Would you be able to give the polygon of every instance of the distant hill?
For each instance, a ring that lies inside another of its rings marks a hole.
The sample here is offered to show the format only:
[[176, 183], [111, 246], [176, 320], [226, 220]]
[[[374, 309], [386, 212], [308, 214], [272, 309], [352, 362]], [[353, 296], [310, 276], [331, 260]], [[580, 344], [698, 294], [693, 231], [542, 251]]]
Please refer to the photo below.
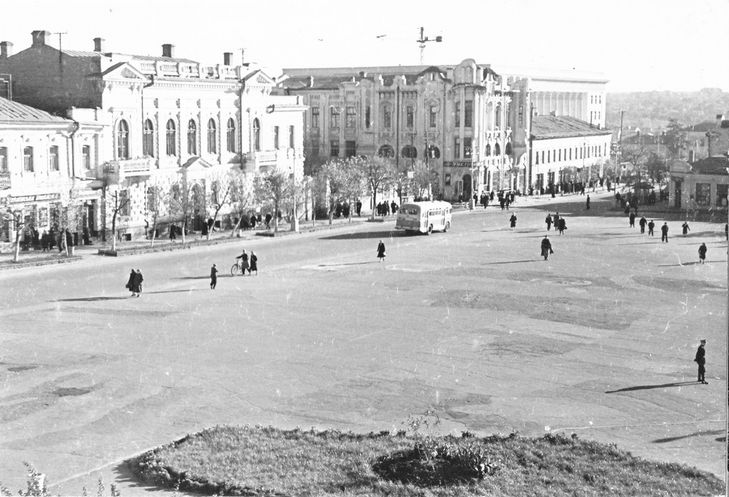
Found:
[[696, 92], [655, 91], [643, 92], [608, 93], [606, 101], [607, 113], [607, 126], [616, 130], [620, 125], [620, 110], [625, 111], [623, 123], [624, 133], [638, 127], [644, 132], [663, 129], [670, 118], [674, 118], [684, 125], [697, 124], [706, 121], [714, 121], [717, 114], [724, 114], [726, 119], [729, 119], [729, 93], [716, 88], [706, 88]]

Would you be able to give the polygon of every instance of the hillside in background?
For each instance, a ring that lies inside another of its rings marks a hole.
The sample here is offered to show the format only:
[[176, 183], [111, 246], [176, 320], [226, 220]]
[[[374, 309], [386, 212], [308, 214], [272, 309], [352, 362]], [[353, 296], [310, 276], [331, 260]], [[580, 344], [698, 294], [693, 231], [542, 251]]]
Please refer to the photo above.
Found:
[[679, 123], [686, 126], [706, 121], [714, 121], [717, 114], [724, 114], [729, 120], [729, 93], [716, 88], [706, 88], [696, 92], [684, 92], [662, 91], [614, 93], [608, 93], [606, 101], [607, 113], [607, 127], [617, 129], [620, 125], [620, 110], [625, 111], [623, 122], [624, 133], [638, 127], [644, 132], [663, 129], [671, 118], [677, 119]]

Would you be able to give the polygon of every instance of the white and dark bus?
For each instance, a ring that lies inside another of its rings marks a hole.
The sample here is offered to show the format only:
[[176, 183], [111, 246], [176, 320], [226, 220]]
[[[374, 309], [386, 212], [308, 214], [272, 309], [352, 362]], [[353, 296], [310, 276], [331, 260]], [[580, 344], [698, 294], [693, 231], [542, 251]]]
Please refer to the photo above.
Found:
[[395, 228], [405, 230], [409, 232], [417, 232], [429, 234], [434, 231], [441, 231], [446, 232], [451, 227], [452, 207], [450, 203], [441, 201], [434, 201], [430, 202], [416, 202], [403, 204], [399, 209]]

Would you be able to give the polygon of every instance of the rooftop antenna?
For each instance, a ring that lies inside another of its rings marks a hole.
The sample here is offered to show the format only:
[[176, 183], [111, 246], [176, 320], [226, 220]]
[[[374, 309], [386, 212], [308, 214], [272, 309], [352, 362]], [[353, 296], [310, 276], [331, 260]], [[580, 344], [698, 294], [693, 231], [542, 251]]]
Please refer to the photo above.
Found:
[[415, 41], [419, 44], [420, 50], [420, 63], [422, 66], [424, 59], [424, 50], [427, 42], [435, 42], [439, 43], [443, 41], [443, 37], [439, 35], [432, 39], [424, 35], [424, 27], [420, 27], [420, 38]]

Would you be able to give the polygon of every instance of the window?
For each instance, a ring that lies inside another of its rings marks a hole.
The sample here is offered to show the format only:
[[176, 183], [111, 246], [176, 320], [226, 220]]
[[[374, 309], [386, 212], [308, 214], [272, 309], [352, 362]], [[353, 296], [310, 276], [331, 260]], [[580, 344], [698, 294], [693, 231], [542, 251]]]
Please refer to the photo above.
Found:
[[541, 161], [544, 165], [545, 161], [545, 151], [541, 151]]
[[410, 145], [406, 145], [402, 150], [400, 155], [404, 158], [413, 159], [417, 158], [417, 150], [414, 146]]
[[727, 207], [727, 196], [729, 192], [729, 185], [725, 184], [716, 184], [716, 203], [717, 207]]
[[505, 154], [507, 155], [511, 155], [512, 153], [512, 149], [511, 142], [507, 142], [505, 146]]
[[144, 121], [143, 130], [143, 155], [147, 157], [154, 157], [153, 129], [153, 125], [151, 120], [148, 119]]
[[128, 216], [130, 213], [130, 203], [129, 194], [128, 190], [121, 190], [118, 194], [118, 202], [119, 214], [122, 216]]
[[0, 173], [7, 173], [8, 171], [8, 154], [7, 147], [0, 147]]
[[331, 107], [330, 110], [330, 123], [331, 123], [330, 127], [333, 128], [339, 128], [339, 119], [340, 113], [339, 109], [335, 107]]
[[213, 154], [217, 153], [217, 130], [215, 121], [211, 118], [208, 122], [207, 131], [207, 151], [209, 154]]
[[460, 102], [456, 102], [455, 105], [455, 125], [456, 127], [460, 127], [461, 106]]
[[406, 127], [412, 129], [414, 126], [414, 110], [413, 106], [409, 105], [406, 108]]
[[146, 191], [146, 212], [156, 212], [156, 189], [153, 187], [148, 187]]
[[430, 105], [429, 110], [429, 127], [434, 128], [437, 126], [437, 115], [438, 107], [435, 105]]
[[171, 156], [176, 156], [176, 127], [174, 121], [171, 119], [167, 121], [166, 128], [166, 155]]
[[274, 126], [274, 130], [273, 128], [274, 134], [274, 149], [278, 150], [279, 148], [279, 126]]
[[117, 129], [117, 159], [129, 159], [129, 130], [128, 123], [123, 119], [119, 121]]
[[460, 147], [461, 143], [459, 137], [455, 137], [454, 142], [454, 158], [456, 159], [460, 159], [461, 153]]
[[498, 156], [501, 155], [501, 151], [500, 146], [497, 142], [494, 147], [494, 155]]
[[386, 129], [390, 129], [392, 126], [392, 112], [390, 107], [385, 107], [383, 110], [383, 127]]
[[472, 127], [473, 107], [473, 100], [465, 100], [464, 119], [464, 127]]
[[696, 183], [696, 203], [700, 206], [708, 206], [711, 204], [710, 191], [710, 183]]
[[235, 149], [235, 145], [236, 137], [235, 139], [236, 131], [236, 126], [234, 118], [229, 118], [227, 122], [226, 139], [226, 148], [227, 152], [235, 152], [236, 148]]
[[317, 143], [315, 143], [310, 146], [310, 157], [318, 157], [319, 155], [319, 144]]
[[345, 157], [352, 157], [356, 155], [356, 141], [351, 140], [347, 140], [346, 142], [345, 140]]
[[346, 109], [345, 124], [346, 128], [356, 128], [356, 111], [354, 106], [347, 106]]
[[391, 158], [395, 156], [395, 153], [393, 147], [389, 145], [385, 145], [381, 146], [378, 152], [378, 156], [380, 157]]
[[501, 106], [500, 104], [496, 106], [495, 113], [495, 127], [500, 129], [501, 125]]
[[293, 125], [290, 125], [289, 128], [289, 134], [288, 132], [289, 138], [289, 148], [293, 149], [294, 147], [295, 149], [295, 130]]
[[569, 160], [572, 160], [572, 148], [570, 148], [569, 151]]
[[465, 159], [470, 159], [472, 156], [472, 138], [470, 137], [465, 137], [464, 140], [464, 153], [463, 155]]
[[535, 154], [535, 164], [538, 165], [540, 164], [540, 154], [541, 153], [537, 152]]
[[188, 123], [187, 140], [187, 153], [190, 155], [197, 155], [197, 129], [195, 121], [191, 119]]
[[339, 141], [337, 140], [331, 140], [330, 143], [330, 156], [333, 157], [338, 157], [339, 155]]
[[84, 169], [87, 171], [91, 170], [91, 149], [89, 145], [83, 145], [82, 148], [82, 161]]
[[254, 149], [255, 151], [259, 151], [261, 150], [260, 143], [260, 123], [258, 119], [254, 117], [253, 124], [253, 139]]
[[440, 151], [438, 147], [434, 145], [429, 145], [426, 150], [425, 153], [426, 158], [431, 159], [436, 159], [440, 158]]
[[365, 126], [368, 130], [371, 126], [371, 108], [368, 104], [366, 107], [365, 114]]
[[24, 167], [24, 172], [34, 172], [33, 157], [33, 147], [24, 147], [23, 153]]
[[315, 129], [319, 128], [319, 107], [315, 107], [311, 109], [311, 127]]
[[60, 171], [59, 160], [59, 156], [58, 152], [59, 152], [58, 146], [54, 145], [49, 147], [49, 171]]

